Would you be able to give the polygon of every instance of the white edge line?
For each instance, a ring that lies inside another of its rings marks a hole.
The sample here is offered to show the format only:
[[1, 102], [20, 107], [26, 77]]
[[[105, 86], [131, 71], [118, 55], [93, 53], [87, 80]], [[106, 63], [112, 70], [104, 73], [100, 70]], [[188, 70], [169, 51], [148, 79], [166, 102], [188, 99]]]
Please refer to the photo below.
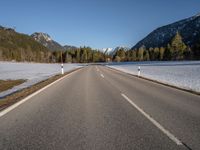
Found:
[[51, 86], [56, 83], [67, 77], [72, 74], [78, 71], [80, 71], [78, 70], [80, 69], [76, 70], [70, 73], [59, 79], [58, 79], [55, 81], [47, 85], [41, 89], [35, 92], [28, 96], [16, 103], [1, 111], [0, 112], [0, 118], [5, 115], [9, 112], [16, 108], [31, 98], [43, 91]]
[[120, 94], [133, 106], [142, 114], [151, 122], [159, 129], [174, 142], [178, 145], [183, 145], [183, 144], [180, 140], [167, 130], [160, 124], [155, 120], [148, 114], [145, 112], [132, 101], [124, 94], [122, 93]]

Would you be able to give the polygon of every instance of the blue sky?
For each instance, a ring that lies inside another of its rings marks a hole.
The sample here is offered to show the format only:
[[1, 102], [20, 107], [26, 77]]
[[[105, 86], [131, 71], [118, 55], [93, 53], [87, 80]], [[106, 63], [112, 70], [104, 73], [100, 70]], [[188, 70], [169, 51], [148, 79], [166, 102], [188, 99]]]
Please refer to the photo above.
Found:
[[68, 45], [83, 46], [83, 45], [90, 46], [94, 48], [104, 48], [109, 47], [113, 48], [117, 46], [126, 46], [131, 47], [153, 30], [158, 27], [192, 16], [200, 12], [200, 0], [2, 0], [0, 6], [0, 25], [10, 27], [16, 27], [16, 31], [32, 35], [33, 32], [44, 32], [49, 34], [56, 41], [63, 45], [68, 44]]

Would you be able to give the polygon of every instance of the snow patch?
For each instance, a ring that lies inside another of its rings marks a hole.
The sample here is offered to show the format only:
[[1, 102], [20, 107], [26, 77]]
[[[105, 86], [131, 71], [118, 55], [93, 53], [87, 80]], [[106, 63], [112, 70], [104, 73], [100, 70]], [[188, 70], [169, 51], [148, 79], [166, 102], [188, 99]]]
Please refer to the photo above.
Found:
[[108, 65], [108, 67], [114, 68], [134, 75], [137, 75], [137, 70], [139, 65], [141, 68], [141, 76], [154, 80], [167, 84], [186, 89], [198, 92], [200, 92], [200, 61], [183, 61], [179, 62], [175, 61], [176, 62], [142, 62], [122, 63], [118, 63]]
[[[31, 86], [35, 84], [51, 77], [58, 74], [61, 74], [61, 65], [59, 64], [51, 64], [31, 63], [24, 63], [6, 62], [0, 62], [0, 79], [3, 80], [7, 80], [11, 79], [13, 80], [20, 79], [24, 79], [28, 80], [24, 83], [20, 85], [13, 87], [13, 88], [3, 92], [0, 92], [0, 97], [3, 97], [12, 93]], [[74, 69], [81, 67], [83, 66], [79, 64], [64, 64], [64, 71], [67, 72]]]

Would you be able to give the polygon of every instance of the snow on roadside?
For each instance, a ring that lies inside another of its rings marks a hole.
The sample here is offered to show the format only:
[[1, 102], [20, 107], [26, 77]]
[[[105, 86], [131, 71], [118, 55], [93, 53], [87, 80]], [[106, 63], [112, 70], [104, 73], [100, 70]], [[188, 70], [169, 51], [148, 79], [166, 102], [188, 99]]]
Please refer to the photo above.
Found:
[[110, 64], [107, 66], [113, 68], [135, 75], [137, 75], [137, 70], [139, 65], [141, 68], [141, 76], [154, 80], [167, 84], [186, 89], [198, 92], [200, 92], [200, 61], [171, 61], [169, 62], [142, 62], [122, 63], [116, 63]]
[[[6, 80], [13, 79], [11, 80], [22, 79], [26, 79], [27, 81], [20, 85], [13, 87], [13, 88], [6, 91], [0, 92], [0, 98], [15, 92], [35, 84], [48, 78], [61, 73], [61, 69], [60, 64], [53, 64], [33, 63], [25, 63], [5, 62], [0, 62], [0, 80]], [[64, 71], [67, 72], [76, 68], [83, 67], [79, 64], [64, 64]]]

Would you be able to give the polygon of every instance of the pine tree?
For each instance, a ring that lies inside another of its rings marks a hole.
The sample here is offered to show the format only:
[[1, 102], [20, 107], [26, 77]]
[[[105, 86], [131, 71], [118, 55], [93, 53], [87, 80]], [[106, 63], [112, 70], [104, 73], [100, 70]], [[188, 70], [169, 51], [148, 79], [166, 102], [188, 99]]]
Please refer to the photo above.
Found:
[[154, 49], [152, 47], [150, 48], [149, 49], [150, 60], [153, 60], [151, 61], [155, 60], [154, 51]]
[[80, 63], [80, 49], [77, 49], [75, 52], [75, 56], [76, 62]]
[[170, 44], [168, 44], [166, 50], [164, 52], [163, 59], [166, 60], [171, 60], [172, 58], [172, 52]]
[[192, 51], [190, 47], [188, 45], [186, 49], [185, 49], [183, 53], [185, 61], [186, 60], [191, 60], [193, 57]]
[[113, 57], [114, 60], [118, 62], [121, 61], [125, 61], [126, 59], [126, 54], [124, 49], [122, 48], [118, 50]]
[[145, 61], [149, 61], [150, 59], [149, 55], [149, 51], [147, 50], [145, 50], [144, 53], [144, 59]]
[[195, 60], [200, 60], [200, 37], [196, 42], [196, 44], [192, 47], [193, 57]]
[[145, 46], [143, 46], [139, 48], [138, 53], [138, 59], [139, 61], [143, 61], [144, 57], [143, 59], [145, 48]]
[[131, 50], [128, 50], [126, 53], [126, 61], [131, 61]]
[[121, 61], [124, 61], [126, 57], [126, 54], [124, 49], [122, 48], [117, 51], [117, 56], [119, 56]]
[[154, 48], [153, 52], [154, 50], [154, 60], [159, 60], [159, 51], [160, 51], [158, 47], [157, 47], [155, 48]]
[[175, 60], [182, 60], [184, 56], [183, 55], [184, 50], [186, 49], [186, 45], [185, 44], [182, 40], [182, 38], [180, 34], [179, 33], [178, 31], [173, 39], [172, 39], [171, 43], [172, 55], [172, 59]]
[[72, 57], [69, 52], [66, 51], [65, 58], [65, 62], [67, 63], [71, 63], [72, 61]]
[[159, 60], [163, 60], [165, 49], [164, 47], [161, 47], [159, 53]]
[[133, 50], [132, 53], [132, 60], [135, 61], [137, 60], [137, 50]]

